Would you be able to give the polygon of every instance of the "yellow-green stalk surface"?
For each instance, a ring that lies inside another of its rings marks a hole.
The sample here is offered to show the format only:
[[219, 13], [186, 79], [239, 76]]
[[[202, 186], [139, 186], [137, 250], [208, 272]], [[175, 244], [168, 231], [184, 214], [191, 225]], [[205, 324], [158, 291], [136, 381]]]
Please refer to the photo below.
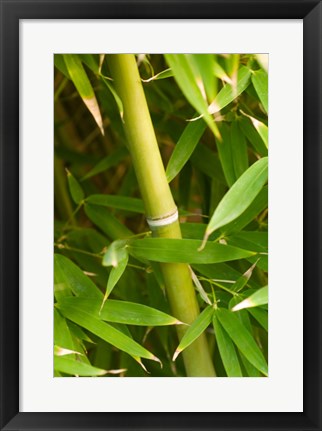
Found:
[[[136, 174], [145, 206], [146, 216], [151, 219], [160, 219], [168, 216], [177, 210], [168, 184], [145, 97], [134, 55], [130, 54], [116, 54], [108, 56], [108, 62], [117, 92], [122, 101], [124, 110], [124, 126]], [[200, 313], [188, 265], [175, 263], [160, 263], [166, 286], [166, 289], [172, 311], [175, 317], [186, 323], [192, 323]], [[182, 353], [186, 370], [188, 376], [203, 376], [207, 377], [215, 375], [213, 364], [210, 356], [206, 338], [204, 334]], [[154, 228], [152, 233], [156, 236], [167, 238], [181, 238], [180, 226], [178, 220], [168, 225]], [[179, 326], [177, 330], [180, 339], [186, 330], [185, 326]]]

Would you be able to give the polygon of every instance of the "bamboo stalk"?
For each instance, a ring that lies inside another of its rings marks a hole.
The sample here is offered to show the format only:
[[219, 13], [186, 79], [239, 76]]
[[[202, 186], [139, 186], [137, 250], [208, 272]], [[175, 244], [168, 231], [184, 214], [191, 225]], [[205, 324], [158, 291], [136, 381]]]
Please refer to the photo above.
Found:
[[[166, 177], [154, 130], [140, 78], [134, 55], [130, 54], [109, 54], [108, 62], [117, 92], [123, 103], [124, 115], [124, 126], [133, 163], [144, 203], [147, 218], [155, 220], [164, 218], [176, 212], [176, 207]], [[192, 282], [188, 265], [175, 263], [161, 263], [161, 268], [165, 281], [167, 294], [173, 314], [180, 320], [189, 323], [193, 322], [200, 312]], [[208, 348], [206, 337], [202, 334], [194, 343], [183, 352], [183, 357], [187, 376], [214, 376], [215, 372]], [[154, 228], [153, 232], [155, 236], [167, 238], [181, 238], [180, 224], [177, 220], [165, 226]], [[186, 330], [185, 326], [179, 326], [177, 330], [180, 339]]]

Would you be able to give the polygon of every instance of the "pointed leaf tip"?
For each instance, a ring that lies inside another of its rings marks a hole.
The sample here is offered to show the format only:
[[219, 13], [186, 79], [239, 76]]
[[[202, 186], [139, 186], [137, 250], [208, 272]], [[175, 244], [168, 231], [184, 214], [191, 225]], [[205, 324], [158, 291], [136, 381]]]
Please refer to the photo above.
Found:
[[179, 355], [182, 351], [181, 349], [177, 349], [174, 353], [172, 360], [174, 362]]

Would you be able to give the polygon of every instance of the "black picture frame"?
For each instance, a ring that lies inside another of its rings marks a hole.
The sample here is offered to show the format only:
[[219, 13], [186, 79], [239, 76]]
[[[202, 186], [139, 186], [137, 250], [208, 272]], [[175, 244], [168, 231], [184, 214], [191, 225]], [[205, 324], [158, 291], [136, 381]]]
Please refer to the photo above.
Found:
[[[321, 430], [321, 385], [322, 381], [321, 352], [321, 189], [321, 82], [322, 78], [321, 61], [322, 46], [321, 41], [322, 7], [320, 1], [295, 0], [291, 1], [195, 0], [152, 1], [142, 0], [116, 0], [112, 1], [68, 0], [63, 1], [45, 0], [0, 0], [1, 10], [1, 205], [0, 227], [1, 231], [1, 301], [1, 344], [1, 430], [124, 430], [256, 430]], [[304, 413], [101, 413], [19, 413], [19, 406], [19, 19], [94, 19], [98, 18], [185, 19], [303, 19], [304, 29], [304, 282], [304, 289], [309, 289], [309, 294], [304, 294]]]

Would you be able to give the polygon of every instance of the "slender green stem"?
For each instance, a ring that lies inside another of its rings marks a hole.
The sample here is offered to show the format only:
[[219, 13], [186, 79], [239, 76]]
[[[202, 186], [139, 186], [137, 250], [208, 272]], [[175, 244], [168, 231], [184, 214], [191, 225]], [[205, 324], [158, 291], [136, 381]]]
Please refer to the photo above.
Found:
[[[116, 90], [123, 103], [124, 113], [124, 126], [136, 174], [145, 206], [146, 216], [150, 219], [160, 219], [168, 216], [177, 210], [168, 184], [146, 100], [134, 55], [130, 54], [116, 54], [109, 56], [108, 62]], [[178, 319], [187, 323], [193, 322], [200, 313], [188, 265], [175, 263], [160, 264], [166, 285], [166, 289], [172, 311]], [[214, 376], [215, 372], [204, 333], [188, 348], [183, 353], [183, 357], [187, 376]], [[168, 225], [155, 228], [152, 235], [167, 238], [181, 238], [180, 226], [178, 220]], [[183, 325], [177, 328], [179, 339], [185, 334], [186, 329]]]
[[66, 219], [70, 220], [70, 223], [74, 225], [75, 224], [75, 220], [73, 212], [73, 208], [71, 200], [69, 194], [67, 186], [67, 182], [64, 168], [63, 163], [58, 157], [54, 156], [54, 178], [55, 204], [62, 219]]

